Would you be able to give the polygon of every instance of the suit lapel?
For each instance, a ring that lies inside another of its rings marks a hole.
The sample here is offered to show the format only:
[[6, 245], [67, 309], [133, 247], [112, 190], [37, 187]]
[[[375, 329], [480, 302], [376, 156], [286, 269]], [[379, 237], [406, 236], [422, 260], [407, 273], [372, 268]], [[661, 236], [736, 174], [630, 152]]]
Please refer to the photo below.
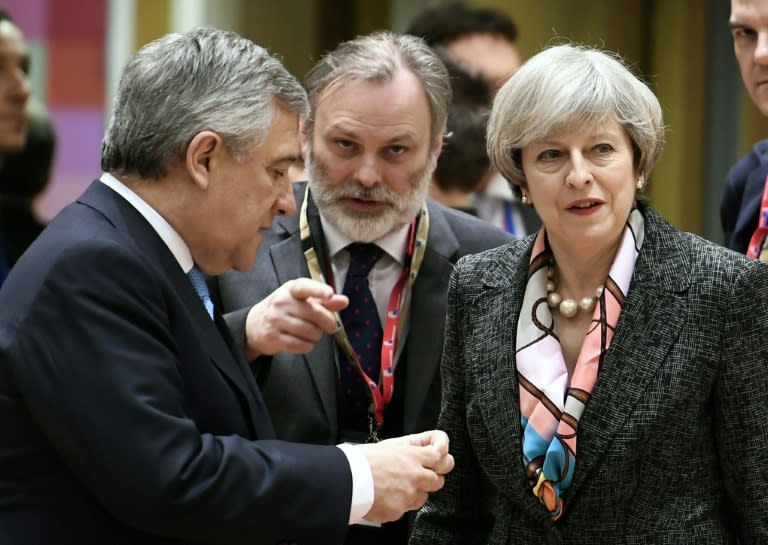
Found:
[[579, 438], [574, 481], [568, 493], [570, 501], [574, 499], [610, 445], [614, 436], [621, 431], [644, 392], [657, 375], [659, 368], [665, 360], [681, 330], [685, 316], [687, 303], [684, 293], [689, 283], [686, 273], [690, 258], [681, 244], [677, 232], [649, 210], [644, 213], [646, 239], [637, 262], [630, 289], [624, 305], [614, 339], [603, 362], [594, 391], [579, 424]]
[[407, 360], [405, 387], [407, 393], [404, 400], [404, 413], [405, 433], [413, 432], [407, 425], [419, 423], [417, 416], [421, 413], [440, 363], [444, 337], [443, 324], [447, 309], [447, 279], [450, 275], [459, 249], [459, 244], [440, 210], [429, 205], [430, 224], [424, 260], [415, 283], [411, 302], [406, 356]]
[[268, 438], [272, 436], [270, 419], [260, 400], [260, 395], [251, 388], [246, 380], [245, 363], [235, 352], [231, 351], [220, 331], [207, 313], [191, 283], [166, 245], [147, 221], [135, 208], [115, 192], [100, 182], [94, 182], [78, 201], [99, 211], [118, 229], [123, 232], [133, 241], [138, 252], [146, 257], [147, 267], [157, 269], [159, 276], [166, 279], [171, 287], [177, 294], [187, 312], [194, 329], [195, 336], [213, 363], [239, 392], [242, 399], [246, 402], [251, 420], [251, 426], [254, 431], [265, 433]]
[[[304, 356], [307, 370], [312, 377], [318, 392], [328, 424], [331, 436], [336, 437], [338, 433], [337, 404], [337, 390], [338, 376], [335, 362], [336, 350], [333, 338], [328, 335], [323, 335], [310, 352]], [[279, 218], [278, 224], [287, 234], [288, 238], [270, 247], [270, 255], [279, 286], [290, 280], [302, 277], [310, 277], [308, 266], [304, 259], [299, 231], [298, 214], [290, 218]], [[323, 240], [322, 229], [312, 202], [310, 204], [310, 226], [316, 240]], [[305, 184], [296, 184], [295, 193], [298, 208], [300, 209], [303, 201]], [[322, 264], [326, 262], [324, 248], [318, 248], [318, 256]]]

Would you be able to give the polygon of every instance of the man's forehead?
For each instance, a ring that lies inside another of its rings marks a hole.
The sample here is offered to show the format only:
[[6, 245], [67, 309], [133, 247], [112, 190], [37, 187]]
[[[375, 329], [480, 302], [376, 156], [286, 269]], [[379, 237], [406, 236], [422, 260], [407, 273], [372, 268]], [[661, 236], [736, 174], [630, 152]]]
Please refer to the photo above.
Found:
[[751, 23], [756, 24], [758, 19], [765, 23], [768, 18], [768, 1], [764, 0], [732, 0], [731, 3], [730, 25], [736, 24]]
[[4, 45], [13, 43], [26, 49], [26, 44], [22, 32], [15, 24], [8, 20], [0, 21], [0, 44]]

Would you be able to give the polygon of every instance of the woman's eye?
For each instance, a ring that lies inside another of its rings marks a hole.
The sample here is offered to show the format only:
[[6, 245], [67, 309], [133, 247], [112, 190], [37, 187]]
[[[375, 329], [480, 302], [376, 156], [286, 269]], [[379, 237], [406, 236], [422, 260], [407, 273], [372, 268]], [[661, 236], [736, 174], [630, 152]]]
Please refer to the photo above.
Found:
[[550, 161], [556, 159], [560, 156], [560, 152], [557, 150], [545, 150], [538, 155], [538, 159], [542, 161]]
[[609, 153], [613, 151], [613, 147], [609, 144], [605, 143], [602, 144], [597, 144], [599, 145], [595, 146], [595, 150], [599, 153], [604, 154]]

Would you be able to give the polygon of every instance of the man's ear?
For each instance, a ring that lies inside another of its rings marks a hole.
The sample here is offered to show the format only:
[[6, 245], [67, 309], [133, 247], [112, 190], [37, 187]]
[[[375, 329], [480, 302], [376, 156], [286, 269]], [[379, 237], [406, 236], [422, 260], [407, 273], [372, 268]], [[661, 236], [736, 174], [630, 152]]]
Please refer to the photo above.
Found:
[[223, 142], [220, 135], [212, 131], [202, 131], [194, 136], [187, 147], [185, 161], [187, 170], [194, 183], [203, 189], [207, 188], [210, 175], [212, 169], [216, 164], [224, 150]]

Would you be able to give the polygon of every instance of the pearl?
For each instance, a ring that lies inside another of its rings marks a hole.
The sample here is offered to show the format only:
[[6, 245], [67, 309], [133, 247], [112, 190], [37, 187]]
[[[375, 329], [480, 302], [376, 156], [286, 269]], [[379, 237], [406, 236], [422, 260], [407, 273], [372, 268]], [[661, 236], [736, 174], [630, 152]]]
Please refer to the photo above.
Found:
[[591, 297], [584, 297], [578, 303], [573, 299], [569, 298], [565, 299], [556, 291], [557, 287], [554, 278], [554, 262], [551, 260], [547, 272], [548, 279], [546, 284], [547, 294], [547, 302], [549, 307], [558, 310], [560, 314], [567, 318], [572, 318], [577, 315], [579, 311], [591, 312], [595, 307], [597, 302], [603, 294], [604, 288], [603, 284], [595, 289], [595, 295]]
[[561, 314], [568, 318], [571, 318], [575, 316], [579, 310], [579, 306], [577, 304], [574, 300], [569, 298], [570, 299], [564, 299], [560, 304], [558, 308]]

